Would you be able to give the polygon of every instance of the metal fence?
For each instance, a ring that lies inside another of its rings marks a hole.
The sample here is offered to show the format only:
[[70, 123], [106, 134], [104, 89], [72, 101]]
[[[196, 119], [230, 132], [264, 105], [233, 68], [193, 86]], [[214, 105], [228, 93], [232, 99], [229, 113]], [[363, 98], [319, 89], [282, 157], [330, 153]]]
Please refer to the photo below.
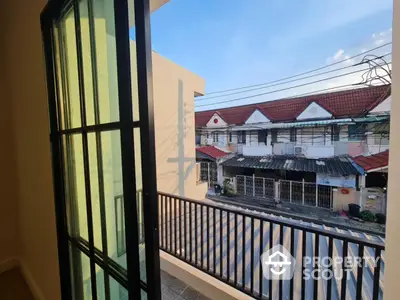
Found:
[[205, 182], [207, 182], [209, 187], [213, 186], [213, 185], [218, 183], [217, 172], [217, 164], [214, 162], [200, 162], [200, 181]]
[[319, 207], [328, 209], [332, 208], [332, 187], [321, 185], [314, 183], [284, 180], [275, 181], [275, 179], [251, 176], [237, 175], [236, 178], [236, 191], [238, 195], [263, 198], [270, 200], [278, 200], [291, 203]]
[[[380, 238], [356, 232], [344, 232], [340, 230], [296, 222], [286, 219], [263, 215], [233, 207], [223, 206], [179, 197], [159, 192], [158, 200], [160, 217], [159, 221], [160, 249], [227, 284], [257, 299], [379, 299], [383, 299], [383, 273], [385, 268], [384, 253], [384, 243]], [[278, 244], [283, 245], [297, 261], [295, 275], [289, 280], [269, 280], [263, 276], [261, 254]], [[338, 264], [322, 265], [316, 262], [306, 262], [305, 257], [329, 258]], [[331, 275], [319, 279], [315, 278], [305, 279], [305, 272], [312, 274], [326, 273]], [[345, 262], [355, 258], [362, 259], [360, 263], [349, 265]], [[375, 263], [371, 263], [372, 259], [378, 259]]]
[[236, 178], [236, 190], [238, 195], [247, 196], [266, 198], [273, 200], [275, 197], [275, 180], [273, 179], [260, 177], [237, 175]]

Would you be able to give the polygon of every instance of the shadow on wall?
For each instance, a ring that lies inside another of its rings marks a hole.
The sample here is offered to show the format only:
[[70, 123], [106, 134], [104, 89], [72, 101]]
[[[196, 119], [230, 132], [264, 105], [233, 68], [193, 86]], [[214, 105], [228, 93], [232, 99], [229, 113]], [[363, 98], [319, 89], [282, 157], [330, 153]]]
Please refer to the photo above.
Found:
[[[176, 181], [169, 192], [176, 194], [183, 197], [185, 196], [185, 182], [193, 171], [195, 169], [196, 161], [195, 157], [185, 157], [185, 145], [186, 139], [185, 124], [187, 111], [185, 111], [186, 105], [184, 101], [183, 88], [183, 82], [180, 78], [178, 81], [178, 94], [177, 109], [178, 113], [177, 118], [177, 142], [176, 144], [178, 148], [177, 157], [168, 157], [167, 160], [168, 163], [176, 164]], [[161, 177], [166, 174], [160, 174]], [[186, 129], [190, 130], [191, 128]]]

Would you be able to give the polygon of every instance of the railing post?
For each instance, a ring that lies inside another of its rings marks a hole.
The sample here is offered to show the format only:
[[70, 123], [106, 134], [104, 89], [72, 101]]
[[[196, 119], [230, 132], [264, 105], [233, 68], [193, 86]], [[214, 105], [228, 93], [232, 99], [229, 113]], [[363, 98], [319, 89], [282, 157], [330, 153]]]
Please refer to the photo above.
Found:
[[316, 203], [315, 206], [318, 207], [318, 184], [316, 184], [316, 200], [315, 198]]
[[255, 197], [255, 175], [254, 173], [252, 179], [253, 177], [253, 197]]
[[244, 188], [244, 194], [246, 197], [246, 180], [247, 176], [243, 176]]
[[290, 199], [290, 203], [292, 203], [292, 181], [289, 181], [289, 187]]
[[263, 178], [263, 196], [265, 199], [265, 178]]
[[302, 204], [304, 205], [305, 196], [304, 192], [305, 194], [305, 186], [304, 177], [302, 180]]

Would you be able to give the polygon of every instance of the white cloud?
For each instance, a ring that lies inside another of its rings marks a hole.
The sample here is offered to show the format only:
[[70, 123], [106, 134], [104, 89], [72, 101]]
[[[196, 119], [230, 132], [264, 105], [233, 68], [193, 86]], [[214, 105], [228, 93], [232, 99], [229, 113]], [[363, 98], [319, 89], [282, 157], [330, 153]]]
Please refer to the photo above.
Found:
[[383, 39], [378, 39], [374, 41], [374, 44], [377, 46], [381, 45], [385, 43], [385, 40]]
[[390, 29], [381, 32], [372, 34], [372, 38], [374, 45], [378, 46], [391, 41], [392, 39], [392, 28], [388, 28]]
[[327, 64], [336, 63], [344, 60], [343, 64], [346, 65], [351, 65], [355, 63], [354, 59], [350, 59], [351, 55], [349, 55], [344, 49], [340, 49], [332, 56], [327, 58], [326, 61]]
[[343, 57], [344, 51], [343, 49], [339, 49], [333, 57], [333, 60], [337, 61], [338, 60], [339, 60]]

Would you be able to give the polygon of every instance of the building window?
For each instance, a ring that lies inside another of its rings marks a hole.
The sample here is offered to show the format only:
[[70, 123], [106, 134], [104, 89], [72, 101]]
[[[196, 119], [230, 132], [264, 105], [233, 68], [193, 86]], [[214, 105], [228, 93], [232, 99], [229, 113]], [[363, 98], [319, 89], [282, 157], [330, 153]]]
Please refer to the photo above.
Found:
[[118, 256], [122, 256], [126, 253], [126, 249], [125, 230], [125, 222], [124, 209], [123, 196], [121, 195], [115, 197], [115, 218], [116, 226], [117, 248], [117, 252]]
[[278, 130], [276, 129], [271, 129], [271, 143], [277, 143], [278, 139]]
[[331, 140], [332, 142], [337, 141], [341, 140], [340, 139], [340, 135], [339, 137], [340, 132], [340, 128], [337, 124], [333, 124], [335, 125], [332, 125], [331, 132]]
[[233, 139], [232, 132], [229, 132], [228, 137], [229, 143], [232, 143], [233, 141]]
[[246, 144], [246, 131], [238, 131], [237, 135], [238, 141], [237, 143], [240, 144]]
[[290, 128], [290, 142], [295, 142], [297, 141], [296, 128]]
[[258, 133], [258, 143], [262, 143], [267, 144], [267, 130], [259, 130]]
[[218, 143], [219, 141], [219, 133], [217, 132], [213, 132], [212, 135], [213, 139], [213, 143]]
[[[390, 129], [389, 128], [389, 124], [381, 124], [377, 126], [377, 130], [374, 133], [374, 144], [377, 145], [381, 146], [382, 145], [389, 145], [389, 133]], [[374, 125], [373, 129], [375, 127]]]
[[354, 124], [348, 126], [348, 137], [349, 141], [360, 141], [364, 140], [365, 136], [365, 124]]

